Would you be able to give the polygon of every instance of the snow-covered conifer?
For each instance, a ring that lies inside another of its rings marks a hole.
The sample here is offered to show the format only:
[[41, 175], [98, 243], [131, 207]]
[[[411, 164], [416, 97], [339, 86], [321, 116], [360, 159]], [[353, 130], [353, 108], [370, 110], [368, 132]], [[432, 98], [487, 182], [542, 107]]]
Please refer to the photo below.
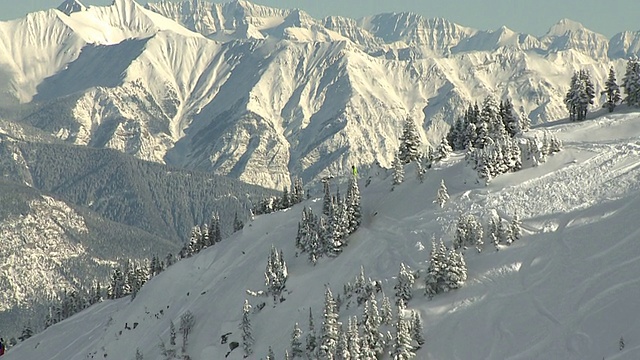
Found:
[[425, 341], [423, 333], [423, 324], [422, 319], [418, 311], [413, 310], [411, 313], [411, 324], [410, 328], [411, 336], [416, 343], [420, 346], [424, 345]]
[[275, 355], [271, 346], [269, 346], [267, 355], [266, 360], [275, 360]]
[[465, 248], [471, 246], [475, 246], [480, 251], [483, 244], [483, 228], [481, 224], [474, 215], [470, 214], [462, 215], [459, 218], [453, 243], [454, 249]]
[[593, 99], [595, 96], [594, 86], [590, 78], [590, 73], [586, 70], [575, 71], [571, 79], [570, 88], [565, 97], [565, 104], [569, 112], [569, 118], [573, 121], [580, 121], [585, 120], [589, 105], [593, 104]]
[[512, 220], [511, 225], [511, 229], [512, 237], [513, 241], [519, 240], [522, 236], [522, 224], [518, 215], [515, 215]]
[[635, 57], [628, 60], [622, 86], [624, 90], [626, 96], [623, 101], [629, 106], [636, 106], [640, 105], [640, 64]]
[[348, 348], [350, 359], [354, 360], [361, 359], [361, 341], [358, 328], [358, 323], [357, 318], [358, 317], [354, 316], [350, 318], [349, 317], [347, 333], [348, 343]]
[[185, 353], [188, 342], [188, 338], [195, 323], [195, 318], [191, 311], [187, 310], [186, 312], [181, 315], [180, 322], [180, 330], [182, 334], [183, 345], [182, 346], [182, 352]]
[[265, 286], [267, 287], [267, 291], [272, 294], [275, 300], [281, 293], [285, 286], [286, 281], [288, 277], [288, 271], [286, 263], [282, 257], [282, 252], [277, 250], [274, 245], [272, 245], [268, 259], [265, 274]]
[[363, 316], [362, 320], [363, 324], [362, 351], [363, 359], [375, 359], [384, 352], [385, 340], [384, 335], [380, 332], [381, 318], [375, 298], [376, 297], [372, 294], [365, 304], [363, 311]]
[[409, 326], [406, 321], [399, 317], [395, 327], [396, 331], [394, 338], [396, 339], [391, 352], [391, 356], [393, 360], [407, 360], [411, 359], [415, 357], [415, 353], [413, 352], [413, 348], [411, 344], [412, 340], [410, 332]]
[[448, 158], [453, 150], [445, 136], [443, 137], [440, 143], [437, 147], [436, 150], [436, 154], [435, 156], [437, 160], [443, 160]]
[[389, 297], [383, 294], [381, 305], [380, 315], [381, 317], [381, 323], [385, 325], [390, 325], [393, 318], [393, 316], [391, 304]]
[[393, 168], [394, 172], [393, 173], [393, 183], [394, 185], [398, 185], [402, 183], [404, 179], [404, 165], [402, 161], [396, 153], [395, 159], [394, 157]]
[[323, 313], [323, 319], [320, 338], [319, 359], [334, 359], [336, 351], [338, 339], [339, 339], [338, 316], [335, 300], [329, 287], [327, 285], [325, 293], [325, 301]]
[[245, 358], [250, 356], [253, 352], [253, 348], [254, 340], [252, 333], [252, 329], [249, 316], [251, 310], [251, 306], [246, 298], [242, 309], [243, 313], [242, 318], [240, 325], [241, 334], [242, 338], [242, 345]]
[[402, 263], [401, 262], [399, 272], [397, 278], [397, 282], [394, 288], [397, 291], [395, 292], [397, 304], [401, 302], [404, 306], [411, 300], [412, 296], [412, 291], [413, 285], [415, 281], [415, 278], [409, 267]]
[[307, 358], [315, 358], [317, 350], [317, 340], [315, 332], [315, 327], [312, 312], [310, 307], [309, 312], [309, 322], [308, 327], [309, 329], [306, 338], [306, 344], [305, 353]]
[[613, 66], [611, 66], [609, 72], [608, 78], [605, 84], [604, 90], [600, 93], [606, 96], [606, 100], [604, 104], [603, 103], [603, 108], [607, 108], [609, 112], [613, 112], [616, 106], [620, 103], [621, 99], [620, 91], [619, 87], [616, 82], [616, 75]]
[[296, 322], [293, 329], [291, 341], [291, 358], [294, 359], [303, 357], [304, 353], [301, 340], [302, 332], [297, 322]]
[[212, 217], [211, 222], [209, 226], [209, 235], [212, 239], [210, 240], [212, 244], [218, 243], [222, 241], [221, 228], [220, 218], [218, 213], [217, 212], [212, 215]]
[[175, 325], [171, 319], [170, 321], [170, 345], [175, 346], [176, 344], [176, 334], [177, 336]]
[[444, 179], [442, 179], [441, 182], [439, 189], [438, 189], [436, 201], [440, 207], [441, 208], [443, 208], [445, 204], [449, 199], [449, 195], [445, 184]]
[[234, 228], [233, 228], [235, 233], [243, 229], [244, 225], [244, 222], [238, 218], [238, 212], [236, 211], [234, 216], [234, 220], [233, 224]]
[[336, 354], [335, 359], [346, 360], [350, 360], [351, 356], [349, 350], [349, 340], [347, 332], [341, 323], [339, 327], [339, 332], [338, 341], [336, 347]]
[[462, 286], [462, 285], [467, 279], [467, 270], [466, 263], [462, 254], [452, 248], [447, 255], [447, 269], [445, 277], [446, 288], [445, 291], [452, 289], [456, 289]]
[[506, 132], [512, 137], [513, 137], [523, 131], [523, 127], [521, 123], [521, 119], [516, 115], [512, 105], [511, 99], [507, 98], [500, 103], [500, 116], [504, 125]]
[[405, 164], [416, 160], [418, 156], [419, 150], [421, 146], [421, 142], [419, 133], [415, 123], [411, 118], [407, 118], [404, 123], [402, 136], [400, 137], [400, 141], [399, 158], [403, 164]]
[[351, 177], [349, 181], [349, 187], [345, 201], [345, 205], [347, 213], [348, 222], [347, 235], [349, 235], [356, 231], [359, 227], [361, 223], [361, 198], [356, 177]]
[[324, 197], [323, 198], [323, 214], [328, 217], [331, 217], [332, 201], [332, 197], [330, 191], [329, 179], [325, 179], [321, 182], [323, 182]]

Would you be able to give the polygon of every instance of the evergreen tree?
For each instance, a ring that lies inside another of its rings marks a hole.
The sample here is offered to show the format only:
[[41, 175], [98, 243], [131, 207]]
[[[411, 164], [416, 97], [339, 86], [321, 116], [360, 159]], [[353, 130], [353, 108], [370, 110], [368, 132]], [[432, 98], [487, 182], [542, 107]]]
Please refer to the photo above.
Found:
[[268, 259], [265, 274], [265, 286], [267, 287], [267, 291], [273, 295], [274, 301], [281, 293], [285, 286], [286, 281], [288, 277], [288, 271], [286, 263], [282, 257], [282, 253], [277, 250], [274, 245], [272, 245]]
[[445, 282], [446, 286], [445, 291], [460, 288], [467, 279], [467, 270], [466, 263], [462, 254], [451, 248], [447, 255], [447, 265], [446, 269]]
[[446, 260], [445, 256], [446, 252], [446, 249], [442, 240], [440, 240], [440, 248], [437, 248], [435, 239], [432, 239], [432, 250], [431, 248], [429, 263], [425, 277], [425, 294], [430, 298], [443, 291], [445, 282]]
[[513, 241], [519, 240], [522, 236], [522, 226], [520, 219], [518, 215], [515, 215], [512, 220], [511, 226], [511, 230], [512, 236]]
[[187, 310], [186, 312], [181, 315], [180, 322], [180, 331], [182, 334], [182, 344], [183, 342], [182, 349], [183, 353], [185, 353], [188, 342], [188, 338], [195, 323], [195, 318], [191, 311]]
[[624, 102], [629, 106], [636, 106], [640, 105], [640, 64], [637, 58], [630, 58], [627, 63], [625, 75], [623, 78], [623, 82], [622, 86], [624, 90], [626, 96]]
[[513, 104], [509, 98], [506, 98], [500, 105], [500, 116], [504, 125], [504, 127], [509, 136], [513, 137], [515, 136], [524, 130], [520, 119], [517, 117], [513, 108]]
[[381, 314], [381, 323], [385, 325], [391, 325], [392, 320], [393, 316], [390, 299], [385, 295], [383, 293], [383, 299], [382, 297], [380, 316]]
[[267, 360], [275, 360], [275, 355], [271, 346], [270, 345], [268, 349], [268, 353], [266, 359]]
[[396, 326], [396, 330], [395, 341], [392, 352], [392, 359], [397, 360], [407, 360], [412, 359], [415, 355], [411, 342], [412, 340], [408, 324], [403, 319], [399, 318]]
[[110, 285], [108, 291], [108, 299], [117, 299], [125, 296], [125, 279], [121, 269], [116, 267], [112, 272]]
[[613, 112], [618, 103], [620, 103], [621, 99], [620, 91], [619, 87], [616, 82], [616, 75], [613, 66], [611, 66], [609, 72], [608, 78], [605, 84], [604, 90], [600, 93], [606, 96], [606, 101], [603, 105], [604, 108], [607, 108], [610, 113]]
[[354, 233], [359, 227], [361, 223], [361, 198], [356, 177], [351, 177], [349, 181], [349, 188], [345, 202], [347, 212], [348, 222], [347, 235]]
[[398, 185], [402, 183], [404, 179], [404, 168], [403, 163], [397, 154], [396, 155], [394, 159], [393, 166], [394, 171], [393, 174], [393, 183], [394, 185]]
[[380, 333], [381, 317], [380, 317], [375, 296], [372, 294], [365, 304], [363, 311], [363, 330], [362, 345], [361, 347], [363, 359], [375, 359], [383, 353], [385, 343], [384, 340], [384, 335]]
[[349, 350], [349, 344], [348, 346], [349, 340], [348, 335], [346, 331], [344, 331], [342, 324], [340, 324], [338, 341], [336, 347], [336, 354], [335, 359], [346, 360], [350, 360], [351, 356]]
[[323, 321], [321, 331], [321, 342], [319, 352], [319, 359], [334, 359], [336, 351], [338, 339], [339, 339], [338, 316], [335, 301], [329, 287], [327, 285], [325, 293], [325, 301], [323, 315]]
[[412, 297], [412, 289], [415, 279], [414, 275], [408, 267], [404, 263], [400, 263], [400, 270], [397, 278], [397, 282], [394, 288], [396, 291], [396, 300], [398, 304], [406, 305], [410, 301]]
[[136, 348], [135, 360], [143, 360], [143, 355], [140, 349], [138, 348]]
[[310, 307], [309, 312], [309, 330], [306, 337], [306, 358], [315, 358], [316, 351], [317, 345], [317, 340], [315, 332], [315, 327], [312, 312]]
[[286, 209], [290, 207], [292, 205], [288, 189], [285, 186], [283, 189], [283, 193], [281, 201], [281, 209]]
[[416, 161], [421, 146], [421, 142], [419, 133], [415, 123], [411, 118], [407, 118], [404, 123], [402, 136], [400, 138], [400, 142], [399, 157], [400, 161], [404, 164], [408, 163], [412, 161]]
[[193, 255], [198, 253], [202, 248], [202, 234], [200, 226], [194, 226], [192, 230], [191, 235], [189, 241], [183, 249], [182, 254], [184, 255], [181, 257], [190, 257]]
[[211, 243], [213, 244], [218, 243], [222, 241], [221, 226], [219, 214], [217, 212], [212, 215], [212, 217], [211, 222], [209, 226], [209, 235], [211, 238]]
[[233, 227], [235, 233], [243, 229], [244, 225], [243, 221], [239, 219], [238, 214], [238, 213], [236, 210], [234, 217]]
[[176, 330], [175, 325], [171, 319], [170, 322], [170, 345], [175, 346], [176, 344]]
[[303, 357], [304, 353], [301, 340], [302, 332], [297, 322], [296, 322], [292, 333], [291, 346], [291, 358], [294, 359]]
[[443, 137], [440, 143], [436, 149], [436, 158], [438, 161], [443, 160], [448, 158], [453, 150], [446, 138], [447, 137]]
[[323, 182], [324, 197], [323, 198], [323, 214], [328, 217], [331, 217], [332, 201], [332, 197], [330, 191], [329, 179], [325, 179], [321, 182]]
[[412, 311], [410, 332], [413, 339], [418, 345], [420, 347], [424, 345], [425, 341], [423, 333], [423, 323], [420, 315], [416, 310]]
[[347, 334], [348, 342], [348, 349], [351, 360], [357, 360], [361, 359], [361, 345], [360, 347], [361, 340], [359, 335], [357, 318], [354, 316], [351, 318], [349, 318]]
[[502, 243], [509, 245], [513, 242], [513, 234], [511, 226], [510, 222], [509, 224], [505, 219], [500, 219], [498, 233], [499, 241]]
[[443, 208], [445, 204], [449, 199], [449, 195], [443, 178], [441, 181], [440, 187], [437, 193], [437, 196], [436, 201], [440, 207], [441, 208]]
[[249, 357], [253, 352], [253, 347], [254, 339], [252, 334], [252, 330], [250, 322], [249, 315], [251, 308], [251, 306], [246, 298], [243, 307], [243, 313], [241, 322], [240, 327], [242, 334], [242, 345], [244, 353], [245, 358]]

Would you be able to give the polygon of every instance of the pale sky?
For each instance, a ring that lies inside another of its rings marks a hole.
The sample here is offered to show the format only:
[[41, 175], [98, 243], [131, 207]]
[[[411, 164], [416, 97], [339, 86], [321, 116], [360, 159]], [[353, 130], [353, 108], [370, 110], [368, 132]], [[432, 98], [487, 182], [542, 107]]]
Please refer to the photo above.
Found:
[[[494, 30], [504, 25], [515, 31], [540, 36], [546, 33], [549, 28], [562, 18], [568, 18], [580, 22], [585, 26], [608, 37], [625, 30], [640, 31], [640, 0], [254, 0], [255, 3], [281, 8], [299, 8], [318, 18], [330, 15], [340, 15], [355, 18], [387, 12], [399, 12], [410, 11], [429, 17], [442, 17], [461, 25], [483, 30]], [[22, 17], [29, 12], [57, 7], [64, 0], [0, 0], [0, 20], [7, 20]], [[109, 5], [113, 0], [79, 0], [86, 5]], [[146, 4], [147, 0], [137, 0], [141, 4]], [[224, 0], [216, 0], [213, 2], [227, 2]]]

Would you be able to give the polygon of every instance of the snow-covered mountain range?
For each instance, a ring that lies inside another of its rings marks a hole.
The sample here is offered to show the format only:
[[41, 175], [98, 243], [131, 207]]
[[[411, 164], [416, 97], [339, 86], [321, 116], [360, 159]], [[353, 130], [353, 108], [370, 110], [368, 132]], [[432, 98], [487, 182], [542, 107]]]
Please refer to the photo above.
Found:
[[383, 14], [357, 20], [340, 17], [315, 19], [300, 10], [275, 9], [239, 0], [221, 4], [197, 0], [153, 3], [143, 6], [131, 0], [115, 0], [112, 6], [84, 6], [76, 0], [66, 0], [59, 8], [30, 14], [23, 18], [0, 23], [0, 104], [20, 115], [13, 118], [40, 128], [68, 143], [115, 149], [148, 160], [184, 168], [211, 171], [275, 189], [290, 185], [292, 176], [301, 176], [306, 182], [341, 172], [352, 165], [391, 164], [403, 120], [409, 116], [419, 123], [423, 138], [435, 144], [468, 104], [482, 100], [487, 94], [511, 98], [516, 108], [537, 124], [565, 116], [563, 100], [571, 76], [576, 69], [588, 69], [599, 91], [611, 65], [621, 74], [626, 57], [639, 53], [640, 33], [627, 31], [608, 39], [570, 20], [562, 20], [541, 37], [516, 33], [504, 27], [494, 30], [476, 30], [441, 19], [428, 19], [411, 13]]
[[[349, 245], [337, 258], [322, 258], [315, 266], [296, 251], [295, 240], [303, 206], [321, 214], [322, 197], [313, 198], [284, 211], [256, 217], [242, 231], [191, 258], [184, 259], [150, 280], [134, 299], [109, 300], [88, 309], [11, 348], [5, 355], [6, 360], [21, 359], [82, 360], [91, 358], [128, 359], [164, 359], [159, 344], [191, 359], [242, 359], [242, 347], [230, 350], [231, 343], [242, 343], [240, 325], [245, 298], [253, 307], [249, 315], [254, 340], [252, 359], [266, 358], [270, 347], [278, 360], [291, 353], [291, 337], [296, 321], [306, 338], [310, 310], [314, 317], [317, 334], [321, 333], [325, 289], [328, 285], [336, 298], [340, 295], [339, 320], [345, 327], [352, 315], [363, 319], [363, 307], [343, 290], [347, 282], [353, 283], [362, 265], [368, 277], [380, 281], [381, 292], [375, 295], [380, 306], [383, 292], [392, 298], [401, 262], [423, 275], [416, 280], [405, 314], [416, 310], [423, 318], [425, 343], [416, 353], [416, 359], [632, 359], [640, 357], [640, 314], [636, 309], [639, 273], [637, 211], [640, 207], [640, 114], [626, 110], [580, 122], [559, 122], [535, 127], [529, 135], [549, 132], [563, 141], [564, 149], [538, 166], [499, 176], [488, 185], [478, 183], [460, 151], [432, 167], [422, 184], [407, 165], [405, 182], [393, 187], [391, 171], [377, 168], [361, 175], [362, 225], [349, 239]], [[523, 236], [510, 246], [500, 246], [499, 252], [487, 241], [479, 254], [473, 248], [464, 252], [469, 276], [462, 288], [428, 298], [424, 294], [425, 278], [432, 238], [441, 238], [450, 245], [460, 213], [473, 213], [485, 222], [496, 213], [507, 220], [517, 216], [522, 220]], [[254, 294], [265, 289], [264, 273], [271, 244], [282, 250], [289, 272], [283, 302]], [[191, 313], [195, 319], [183, 351], [180, 327], [182, 315]], [[451, 198], [441, 207], [434, 203], [438, 186], [444, 178]], [[171, 323], [179, 336], [171, 345]]]

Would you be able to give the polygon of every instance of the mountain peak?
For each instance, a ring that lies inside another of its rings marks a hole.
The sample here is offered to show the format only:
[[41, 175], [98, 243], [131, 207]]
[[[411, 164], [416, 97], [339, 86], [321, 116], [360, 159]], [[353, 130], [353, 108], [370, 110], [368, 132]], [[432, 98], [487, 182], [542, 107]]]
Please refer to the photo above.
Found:
[[567, 18], [564, 18], [550, 28], [546, 36], [560, 36], [564, 35], [569, 32], [582, 31], [587, 29], [580, 23]]
[[77, 0], [65, 0], [57, 9], [67, 15], [72, 15], [70, 14], [77, 12], [84, 11], [88, 8], [87, 7]]

